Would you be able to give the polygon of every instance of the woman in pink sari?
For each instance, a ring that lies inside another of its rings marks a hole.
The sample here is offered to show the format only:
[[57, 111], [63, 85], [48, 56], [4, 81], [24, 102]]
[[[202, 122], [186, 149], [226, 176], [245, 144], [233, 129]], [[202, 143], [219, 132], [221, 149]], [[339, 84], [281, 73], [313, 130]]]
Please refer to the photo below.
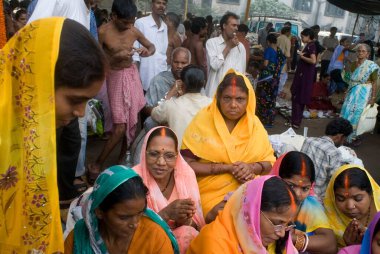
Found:
[[180, 253], [185, 253], [190, 244], [191, 240], [197, 236], [199, 231], [205, 224], [202, 212], [199, 191], [194, 171], [185, 161], [178, 152], [178, 141], [177, 137], [173, 131], [166, 127], [161, 126], [153, 129], [146, 135], [141, 152], [141, 163], [133, 168], [143, 179], [145, 184], [149, 190], [147, 201], [149, 207], [160, 215], [169, 225], [173, 231], [180, 248]]

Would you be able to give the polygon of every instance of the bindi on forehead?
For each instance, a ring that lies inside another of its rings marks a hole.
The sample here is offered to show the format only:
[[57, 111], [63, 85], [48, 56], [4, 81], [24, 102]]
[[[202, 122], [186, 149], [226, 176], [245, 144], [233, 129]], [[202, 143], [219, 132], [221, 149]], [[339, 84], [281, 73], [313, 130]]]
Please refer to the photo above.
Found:
[[236, 85], [237, 87], [236, 82], [236, 78], [234, 78], [236, 77], [232, 78], [231, 85], [232, 83], [232, 95], [235, 96], [236, 96]]
[[349, 186], [350, 184], [349, 179], [347, 173], [344, 177], [344, 196], [347, 197], [349, 196]]

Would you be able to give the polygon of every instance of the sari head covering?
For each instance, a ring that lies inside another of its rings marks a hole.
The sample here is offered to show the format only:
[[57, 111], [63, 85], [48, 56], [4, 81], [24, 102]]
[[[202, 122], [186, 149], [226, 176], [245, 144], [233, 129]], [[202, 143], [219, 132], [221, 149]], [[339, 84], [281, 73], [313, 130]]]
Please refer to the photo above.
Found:
[[[196, 212], [193, 218], [194, 222], [201, 228], [205, 225], [205, 223], [202, 211], [199, 192], [195, 174], [193, 170], [186, 162], [180, 154], [178, 153], [174, 170], [175, 187], [178, 193], [179, 199], [184, 199], [191, 198], [196, 205]], [[168, 201], [163, 195], [157, 183], [150, 173], [146, 163], [146, 152], [148, 139], [153, 131], [159, 128], [164, 128], [169, 129], [168, 127], [160, 126], [150, 130], [145, 137], [141, 152], [141, 162], [133, 168], [142, 178], [149, 191], [147, 199], [149, 207], [157, 213], [170, 204]]]
[[326, 214], [330, 220], [330, 224], [337, 238], [338, 242], [338, 246], [341, 247], [345, 246], [345, 243], [343, 239], [343, 235], [346, 228], [352, 219], [346, 216], [336, 207], [335, 202], [334, 184], [337, 177], [339, 175], [346, 170], [353, 168], [359, 168], [365, 172], [370, 182], [372, 189], [372, 193], [373, 201], [377, 212], [380, 210], [380, 188], [372, 177], [367, 170], [360, 166], [356, 165], [349, 164], [341, 167], [337, 170], [331, 178], [326, 191], [326, 195], [324, 201], [324, 205], [326, 210]]
[[363, 238], [361, 247], [360, 254], [372, 254], [372, 243], [374, 236], [374, 232], [377, 225], [380, 221], [380, 212], [378, 212], [374, 217], [371, 222], [368, 228], [365, 233], [364, 238]]
[[0, 130], [0, 246], [2, 253], [46, 253], [63, 252], [63, 240], [58, 199], [56, 153], [56, 136], [54, 90], [55, 74], [55, 67], [58, 57], [60, 41], [60, 36], [64, 22], [64, 18], [50, 18], [36, 21], [27, 25], [17, 33], [11, 39], [0, 51], [0, 113], [1, 117]]
[[[227, 249], [229, 254], [248, 253], [261, 254], [274, 253], [274, 244], [268, 245], [268, 250], [263, 246], [261, 238], [260, 227], [262, 190], [265, 182], [269, 179], [277, 176], [262, 176], [250, 181], [246, 183], [236, 190], [227, 202], [224, 208], [213, 222], [205, 226], [202, 230], [200, 234], [192, 243], [189, 250], [188, 254], [205, 253], [226, 253]], [[288, 254], [298, 253], [293, 244], [291, 238], [290, 233], [285, 245], [285, 253]]]
[[[248, 90], [248, 101], [246, 109], [246, 113], [239, 121], [231, 133], [229, 131], [217, 104], [217, 92], [215, 95], [212, 102], [209, 106], [202, 109], [194, 118], [186, 130], [183, 138], [182, 149], [184, 150], [188, 149], [196, 156], [205, 161], [216, 163], [226, 163], [230, 164], [239, 161], [247, 163], [252, 163], [260, 161], [268, 161], [272, 163], [275, 161], [274, 152], [269, 140], [268, 135], [262, 124], [255, 114], [256, 106], [256, 100], [254, 91], [250, 82], [246, 76], [231, 69], [225, 75], [232, 73], [241, 76]], [[235, 191], [240, 185], [231, 174], [222, 174], [203, 177], [198, 177], [198, 183], [201, 195], [203, 211], [205, 215], [216, 205], [223, 200], [224, 197], [228, 192]]]
[[[86, 202], [83, 213], [84, 218], [80, 220], [75, 224], [74, 231], [75, 238], [74, 241], [74, 253], [93, 254], [91, 253], [100, 254], [109, 253], [100, 234], [98, 222], [95, 211], [107, 196], [123, 183], [134, 177], [140, 177], [136, 172], [129, 168], [122, 166], [112, 166], [101, 173], [95, 183], [93, 191]], [[162, 220], [160, 216], [148, 208], [144, 211], [144, 215], [148, 217], [153, 221], [161, 226], [167, 234], [172, 243], [175, 253], [178, 253], [178, 245], [174, 237], [167, 224]]]
[[[331, 229], [328, 219], [326, 215], [322, 206], [314, 195], [313, 189], [314, 183], [313, 183], [308, 196], [300, 203], [294, 223], [296, 224], [296, 229], [297, 229], [306, 233], [311, 236], [315, 230], [319, 228], [324, 228]], [[280, 176], [280, 169], [282, 161], [288, 153], [285, 153], [277, 159], [272, 168], [271, 174], [273, 175]]]

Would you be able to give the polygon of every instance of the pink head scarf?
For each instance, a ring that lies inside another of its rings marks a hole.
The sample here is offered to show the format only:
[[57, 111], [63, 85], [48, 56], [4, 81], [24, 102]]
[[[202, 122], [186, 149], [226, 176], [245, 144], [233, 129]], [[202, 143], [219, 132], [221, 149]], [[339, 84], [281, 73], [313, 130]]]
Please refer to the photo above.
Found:
[[[262, 245], [260, 227], [260, 217], [262, 193], [264, 183], [269, 179], [277, 176], [267, 175], [255, 179], [240, 187], [233, 196], [236, 198], [231, 197], [231, 202], [229, 200], [226, 206], [227, 207], [228, 203], [232, 203], [238, 201], [241, 205], [233, 204], [231, 205], [243, 208], [241, 209], [231, 209], [236, 234], [243, 253], [249, 253], [264, 254], [268, 253], [267, 249]], [[285, 247], [287, 254], [291, 254], [298, 253], [293, 244], [290, 233]], [[240, 195], [241, 199], [235, 199]]]
[[[203, 227], [205, 223], [202, 211], [199, 190], [195, 174], [192, 168], [187, 163], [179, 153], [178, 154], [174, 171], [175, 187], [179, 196], [179, 199], [184, 199], [191, 198], [196, 205], [197, 210], [193, 218], [194, 222], [198, 225], [199, 228]], [[133, 168], [142, 178], [149, 191], [148, 198], [147, 196], [148, 207], [158, 213], [169, 204], [168, 200], [164, 197], [155, 180], [150, 173], [146, 163], [146, 156], [147, 142], [152, 132], [159, 128], [171, 129], [164, 126], [159, 126], [150, 130], [145, 137], [141, 152], [141, 162]]]

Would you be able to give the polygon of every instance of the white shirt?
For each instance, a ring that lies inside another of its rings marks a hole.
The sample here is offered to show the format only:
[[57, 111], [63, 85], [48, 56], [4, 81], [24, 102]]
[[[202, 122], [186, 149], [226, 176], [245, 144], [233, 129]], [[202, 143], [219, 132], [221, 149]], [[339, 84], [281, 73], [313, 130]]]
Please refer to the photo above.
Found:
[[225, 74], [229, 69], [233, 69], [244, 74], [246, 69], [246, 53], [245, 48], [241, 42], [236, 47], [232, 48], [225, 58], [224, 58], [223, 54], [226, 44], [221, 34], [221, 36], [210, 39], [206, 42], [207, 59], [208, 69], [208, 78], [205, 91], [207, 96], [211, 98], [213, 97], [216, 91], [219, 84], [222, 80]]
[[29, 23], [36, 20], [43, 18], [52, 17], [65, 17], [76, 21], [80, 23], [84, 26], [89, 30], [90, 28], [90, 13], [86, 5], [83, 0], [38, 0], [37, 4], [28, 22]]
[[[161, 72], [167, 70], [167, 61], [166, 53], [168, 45], [168, 30], [166, 24], [160, 18], [161, 24], [159, 29], [151, 14], [150, 15], [136, 20], [135, 25], [136, 28], [141, 31], [148, 40], [155, 45], [156, 50], [153, 56], [147, 57], [141, 57], [136, 54], [132, 57], [134, 61], [140, 61], [139, 71], [144, 91], [148, 90], [150, 83], [151, 79]], [[142, 46], [136, 40], [134, 47], [138, 48]]]
[[177, 98], [173, 97], [170, 99], [160, 104], [152, 110], [151, 115], [153, 119], [161, 124], [164, 123], [168, 123], [168, 125], [177, 135], [180, 146], [182, 142], [183, 135], [187, 127], [197, 113], [204, 107], [208, 106], [212, 100], [206, 96], [202, 95], [199, 93], [188, 93]]

